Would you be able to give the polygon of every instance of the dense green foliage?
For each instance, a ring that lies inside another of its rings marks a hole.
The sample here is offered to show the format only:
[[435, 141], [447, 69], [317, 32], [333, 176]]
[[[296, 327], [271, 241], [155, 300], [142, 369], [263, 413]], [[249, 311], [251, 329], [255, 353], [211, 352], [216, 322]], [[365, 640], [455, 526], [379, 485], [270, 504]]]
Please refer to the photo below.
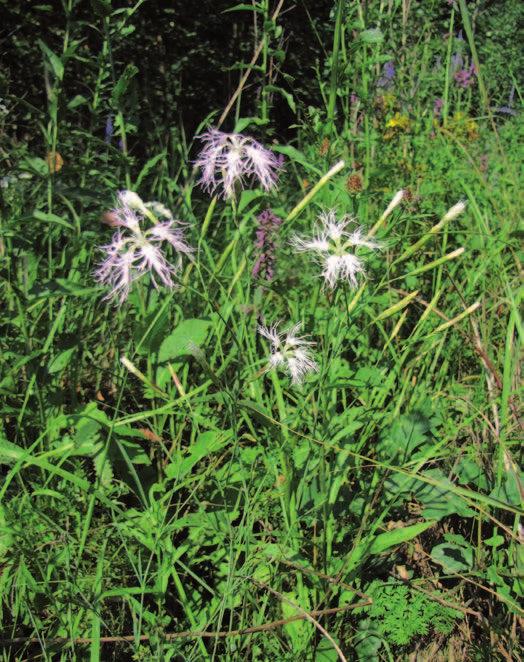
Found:
[[[515, 31], [524, 14], [522, 2], [404, 1], [202, 2], [198, 12], [188, 3], [107, 0], [0, 4], [12, 31], [0, 80], [0, 290], [3, 304], [0, 316], [0, 659], [95, 660], [518, 660], [523, 586], [520, 386], [521, 306], [521, 79], [524, 61]], [[109, 301], [93, 274], [112, 235], [110, 211], [120, 190], [133, 191], [172, 210], [194, 252], [183, 257], [175, 288], [155, 286], [148, 276], [136, 281], [124, 302]], [[247, 186], [226, 199], [202, 191], [194, 163], [202, 146], [199, 134], [216, 125], [254, 137], [285, 161], [275, 190]], [[297, 247], [296, 236], [311, 237], [320, 213], [353, 214], [369, 244], [357, 246], [366, 274], [328, 287], [317, 259]], [[300, 322], [316, 365], [299, 385], [268, 361], [272, 341], [256, 330], [280, 322], [283, 330]], [[282, 222], [267, 228], [259, 215], [269, 208]]]

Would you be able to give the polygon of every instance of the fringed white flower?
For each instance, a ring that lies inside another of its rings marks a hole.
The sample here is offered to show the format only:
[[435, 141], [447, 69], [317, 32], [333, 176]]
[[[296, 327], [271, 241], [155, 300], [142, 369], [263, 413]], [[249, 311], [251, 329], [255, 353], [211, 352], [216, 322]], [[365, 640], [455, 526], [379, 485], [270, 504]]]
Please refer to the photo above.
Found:
[[[128, 296], [133, 283], [146, 274], [150, 274], [151, 281], [156, 288], [161, 284], [172, 289], [175, 285], [174, 277], [181, 267], [182, 255], [190, 256], [193, 249], [186, 243], [180, 223], [172, 219], [158, 223], [149, 203], [144, 203], [136, 193], [129, 191], [123, 191], [118, 194], [120, 206], [109, 213], [109, 224], [120, 229], [114, 234], [110, 243], [100, 247], [105, 256], [94, 273], [95, 280], [111, 288], [105, 299], [114, 299], [121, 304]], [[175, 252], [176, 264], [170, 262], [165, 252], [165, 244], [169, 244]], [[154, 225], [144, 229], [141, 225], [145, 215]]]
[[372, 249], [379, 249], [379, 244], [371, 238], [365, 236], [363, 228], [355, 227], [350, 230], [350, 226], [357, 221], [353, 218], [347, 215], [338, 221], [335, 210], [330, 210], [320, 214], [318, 224], [311, 238], [294, 237], [291, 243], [298, 252], [312, 252], [321, 263], [323, 267], [322, 275], [328, 287], [334, 288], [338, 281], [346, 281], [352, 287], [356, 287], [358, 283], [357, 276], [365, 273], [364, 261], [350, 250], [361, 247]]
[[259, 325], [258, 332], [270, 342], [270, 356], [268, 362], [268, 369], [273, 368], [282, 368], [286, 373], [290, 375], [293, 384], [300, 384], [309, 372], [319, 371], [316, 363], [310, 355], [309, 348], [313, 343], [304, 339], [304, 337], [297, 334], [302, 325], [299, 323], [285, 331], [279, 331], [279, 324], [275, 324], [269, 327]]
[[257, 180], [264, 190], [269, 191], [275, 187], [278, 179], [278, 172], [282, 167], [282, 161], [279, 157], [252, 138], [238, 133], [227, 133], [211, 128], [199, 137], [204, 146], [194, 164], [201, 169], [201, 177], [199, 182], [204, 189], [214, 194], [217, 189], [224, 198], [231, 198], [235, 196], [236, 185], [242, 186], [246, 178]]

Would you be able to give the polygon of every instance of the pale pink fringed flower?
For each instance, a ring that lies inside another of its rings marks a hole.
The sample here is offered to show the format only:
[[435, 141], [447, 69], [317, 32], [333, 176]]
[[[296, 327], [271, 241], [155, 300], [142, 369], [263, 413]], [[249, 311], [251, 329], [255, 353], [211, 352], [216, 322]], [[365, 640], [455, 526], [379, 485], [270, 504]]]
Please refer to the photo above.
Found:
[[258, 326], [258, 332], [270, 342], [270, 355], [268, 363], [268, 369], [282, 367], [285, 372], [290, 375], [293, 384], [300, 384], [303, 380], [307, 373], [318, 370], [318, 366], [310, 355], [308, 347], [313, 344], [297, 334], [301, 327], [301, 322], [281, 333], [278, 329], [279, 325], [275, 324], [270, 327]]
[[[95, 280], [111, 288], [105, 299], [114, 299], [119, 303], [123, 303], [127, 297], [134, 282], [149, 273], [153, 284], [157, 289], [160, 284], [170, 288], [175, 286], [174, 277], [181, 267], [182, 255], [191, 255], [192, 249], [185, 241], [183, 231], [167, 210], [161, 205], [161, 210], [169, 213], [161, 215], [172, 219], [159, 223], [150, 208], [155, 206], [151, 203], [143, 203], [137, 194], [130, 191], [123, 191], [118, 194], [120, 205], [109, 214], [109, 224], [119, 228], [110, 243], [100, 247], [105, 256], [94, 273]], [[176, 254], [176, 265], [170, 262], [165, 254], [166, 243], [171, 246]], [[154, 224], [145, 230], [142, 225], [145, 221], [145, 216]]]
[[235, 133], [229, 134], [212, 128], [200, 136], [204, 146], [197, 159], [195, 165], [201, 168], [201, 177], [199, 181], [203, 188], [213, 194], [217, 189], [221, 190], [220, 194], [225, 198], [235, 197], [235, 184], [243, 185], [245, 178], [251, 178], [256, 179], [264, 190], [268, 191], [275, 187], [278, 177], [278, 171], [282, 166], [282, 160], [251, 137]]
[[360, 247], [371, 249], [379, 248], [379, 244], [371, 238], [366, 238], [362, 227], [357, 227], [350, 231], [347, 227], [356, 222], [351, 216], [344, 216], [341, 220], [337, 219], [335, 210], [330, 210], [319, 215], [320, 224], [311, 238], [306, 239], [298, 237], [293, 237], [292, 244], [296, 250], [302, 252], [313, 252], [320, 261], [323, 267], [322, 275], [326, 283], [330, 288], [334, 288], [339, 280], [348, 282], [353, 288], [358, 285], [357, 276], [365, 273], [364, 261], [349, 250]]

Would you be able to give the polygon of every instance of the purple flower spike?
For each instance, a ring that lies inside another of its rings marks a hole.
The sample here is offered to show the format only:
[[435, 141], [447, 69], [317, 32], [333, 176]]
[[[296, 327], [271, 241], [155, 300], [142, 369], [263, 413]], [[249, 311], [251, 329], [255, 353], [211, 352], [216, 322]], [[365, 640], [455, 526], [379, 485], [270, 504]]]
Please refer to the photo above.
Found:
[[442, 109], [444, 103], [442, 98], [436, 98], [434, 102], [433, 113], [435, 117], [440, 117]]
[[114, 133], [114, 128], [112, 115], [108, 115], [106, 122], [105, 129], [105, 135], [104, 140], [106, 144], [110, 144], [111, 142], [112, 137]]
[[278, 179], [278, 172], [282, 167], [282, 160], [255, 140], [241, 134], [228, 134], [215, 129], [210, 129], [200, 137], [204, 146], [197, 159], [195, 165], [201, 168], [202, 173], [199, 182], [203, 188], [213, 194], [217, 189], [221, 189], [221, 195], [225, 198], [234, 197], [236, 184], [243, 186], [245, 178], [252, 178], [257, 180], [264, 189], [268, 191], [275, 187]]
[[[118, 196], [121, 206], [111, 212], [111, 225], [120, 228], [114, 235], [110, 243], [99, 248], [106, 255], [94, 273], [95, 280], [102, 284], [109, 286], [110, 290], [104, 299], [112, 299], [121, 304], [125, 301], [134, 282], [149, 273], [153, 285], [158, 288], [157, 278], [164, 286], [171, 288], [175, 287], [174, 277], [181, 267], [183, 254], [190, 255], [193, 249], [185, 242], [182, 229], [176, 226], [177, 221], [156, 222], [156, 217], [149, 209], [150, 203], [143, 203], [137, 194], [130, 191], [121, 191]], [[177, 264], [172, 264], [167, 258], [164, 247], [164, 243], [170, 244], [177, 255]], [[141, 226], [145, 215], [155, 224], [145, 230]]]
[[274, 270], [276, 243], [275, 238], [283, 219], [277, 217], [269, 208], [257, 216], [258, 225], [256, 236], [255, 247], [258, 252], [258, 256], [252, 270], [252, 277], [264, 277], [267, 282], [271, 281], [274, 274]]
[[454, 78], [457, 84], [461, 87], [465, 89], [469, 88], [474, 82], [474, 77], [476, 74], [476, 66], [472, 63], [468, 69], [462, 69], [454, 73]]
[[384, 89], [388, 89], [392, 86], [395, 75], [395, 66], [393, 61], [389, 61], [385, 63], [383, 68], [382, 75], [377, 82], [377, 86]]

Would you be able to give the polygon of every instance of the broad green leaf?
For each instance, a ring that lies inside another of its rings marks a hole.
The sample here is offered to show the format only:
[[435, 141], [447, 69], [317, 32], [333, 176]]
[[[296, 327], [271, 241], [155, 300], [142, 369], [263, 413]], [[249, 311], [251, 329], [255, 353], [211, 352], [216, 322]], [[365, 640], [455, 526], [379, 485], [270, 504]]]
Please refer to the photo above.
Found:
[[48, 373], [53, 374], [61, 371], [68, 366], [77, 348], [75, 347], [71, 347], [61, 352], [52, 359], [48, 366]]
[[435, 524], [435, 521], [425, 521], [379, 534], [372, 543], [369, 552], [372, 554], [379, 554], [389, 548], [411, 540]]
[[120, 108], [122, 100], [132, 79], [135, 77], [139, 70], [134, 64], [128, 64], [120, 77], [113, 90], [111, 97], [111, 101], [114, 108], [116, 109]]
[[200, 434], [195, 444], [187, 450], [188, 455], [179, 457], [166, 468], [166, 477], [180, 480], [185, 477], [198, 462], [219, 450], [225, 446], [230, 442], [232, 435], [230, 430], [225, 431], [211, 430]]
[[205, 341], [210, 324], [209, 320], [195, 319], [189, 319], [182, 321], [170, 335], [166, 337], [160, 346], [158, 361], [163, 362], [170, 361], [176, 358], [190, 354], [192, 345], [200, 346]]
[[443, 567], [444, 571], [452, 574], [458, 572], [468, 572], [473, 566], [473, 548], [469, 545], [458, 545], [452, 542], [447, 542], [434, 546], [431, 552], [431, 559]]
[[379, 28], [373, 28], [362, 31], [359, 35], [360, 41], [366, 44], [380, 44], [384, 39], [384, 35]]
[[[306, 620], [296, 620], [283, 626], [284, 631], [290, 639], [292, 643], [292, 648], [295, 653], [308, 650], [310, 646], [310, 641], [315, 631], [314, 626]], [[294, 592], [283, 593], [283, 597], [295, 604], [300, 606], [299, 610], [283, 598], [281, 601], [282, 617], [286, 619], [301, 613], [310, 609], [309, 600], [305, 603]]]

